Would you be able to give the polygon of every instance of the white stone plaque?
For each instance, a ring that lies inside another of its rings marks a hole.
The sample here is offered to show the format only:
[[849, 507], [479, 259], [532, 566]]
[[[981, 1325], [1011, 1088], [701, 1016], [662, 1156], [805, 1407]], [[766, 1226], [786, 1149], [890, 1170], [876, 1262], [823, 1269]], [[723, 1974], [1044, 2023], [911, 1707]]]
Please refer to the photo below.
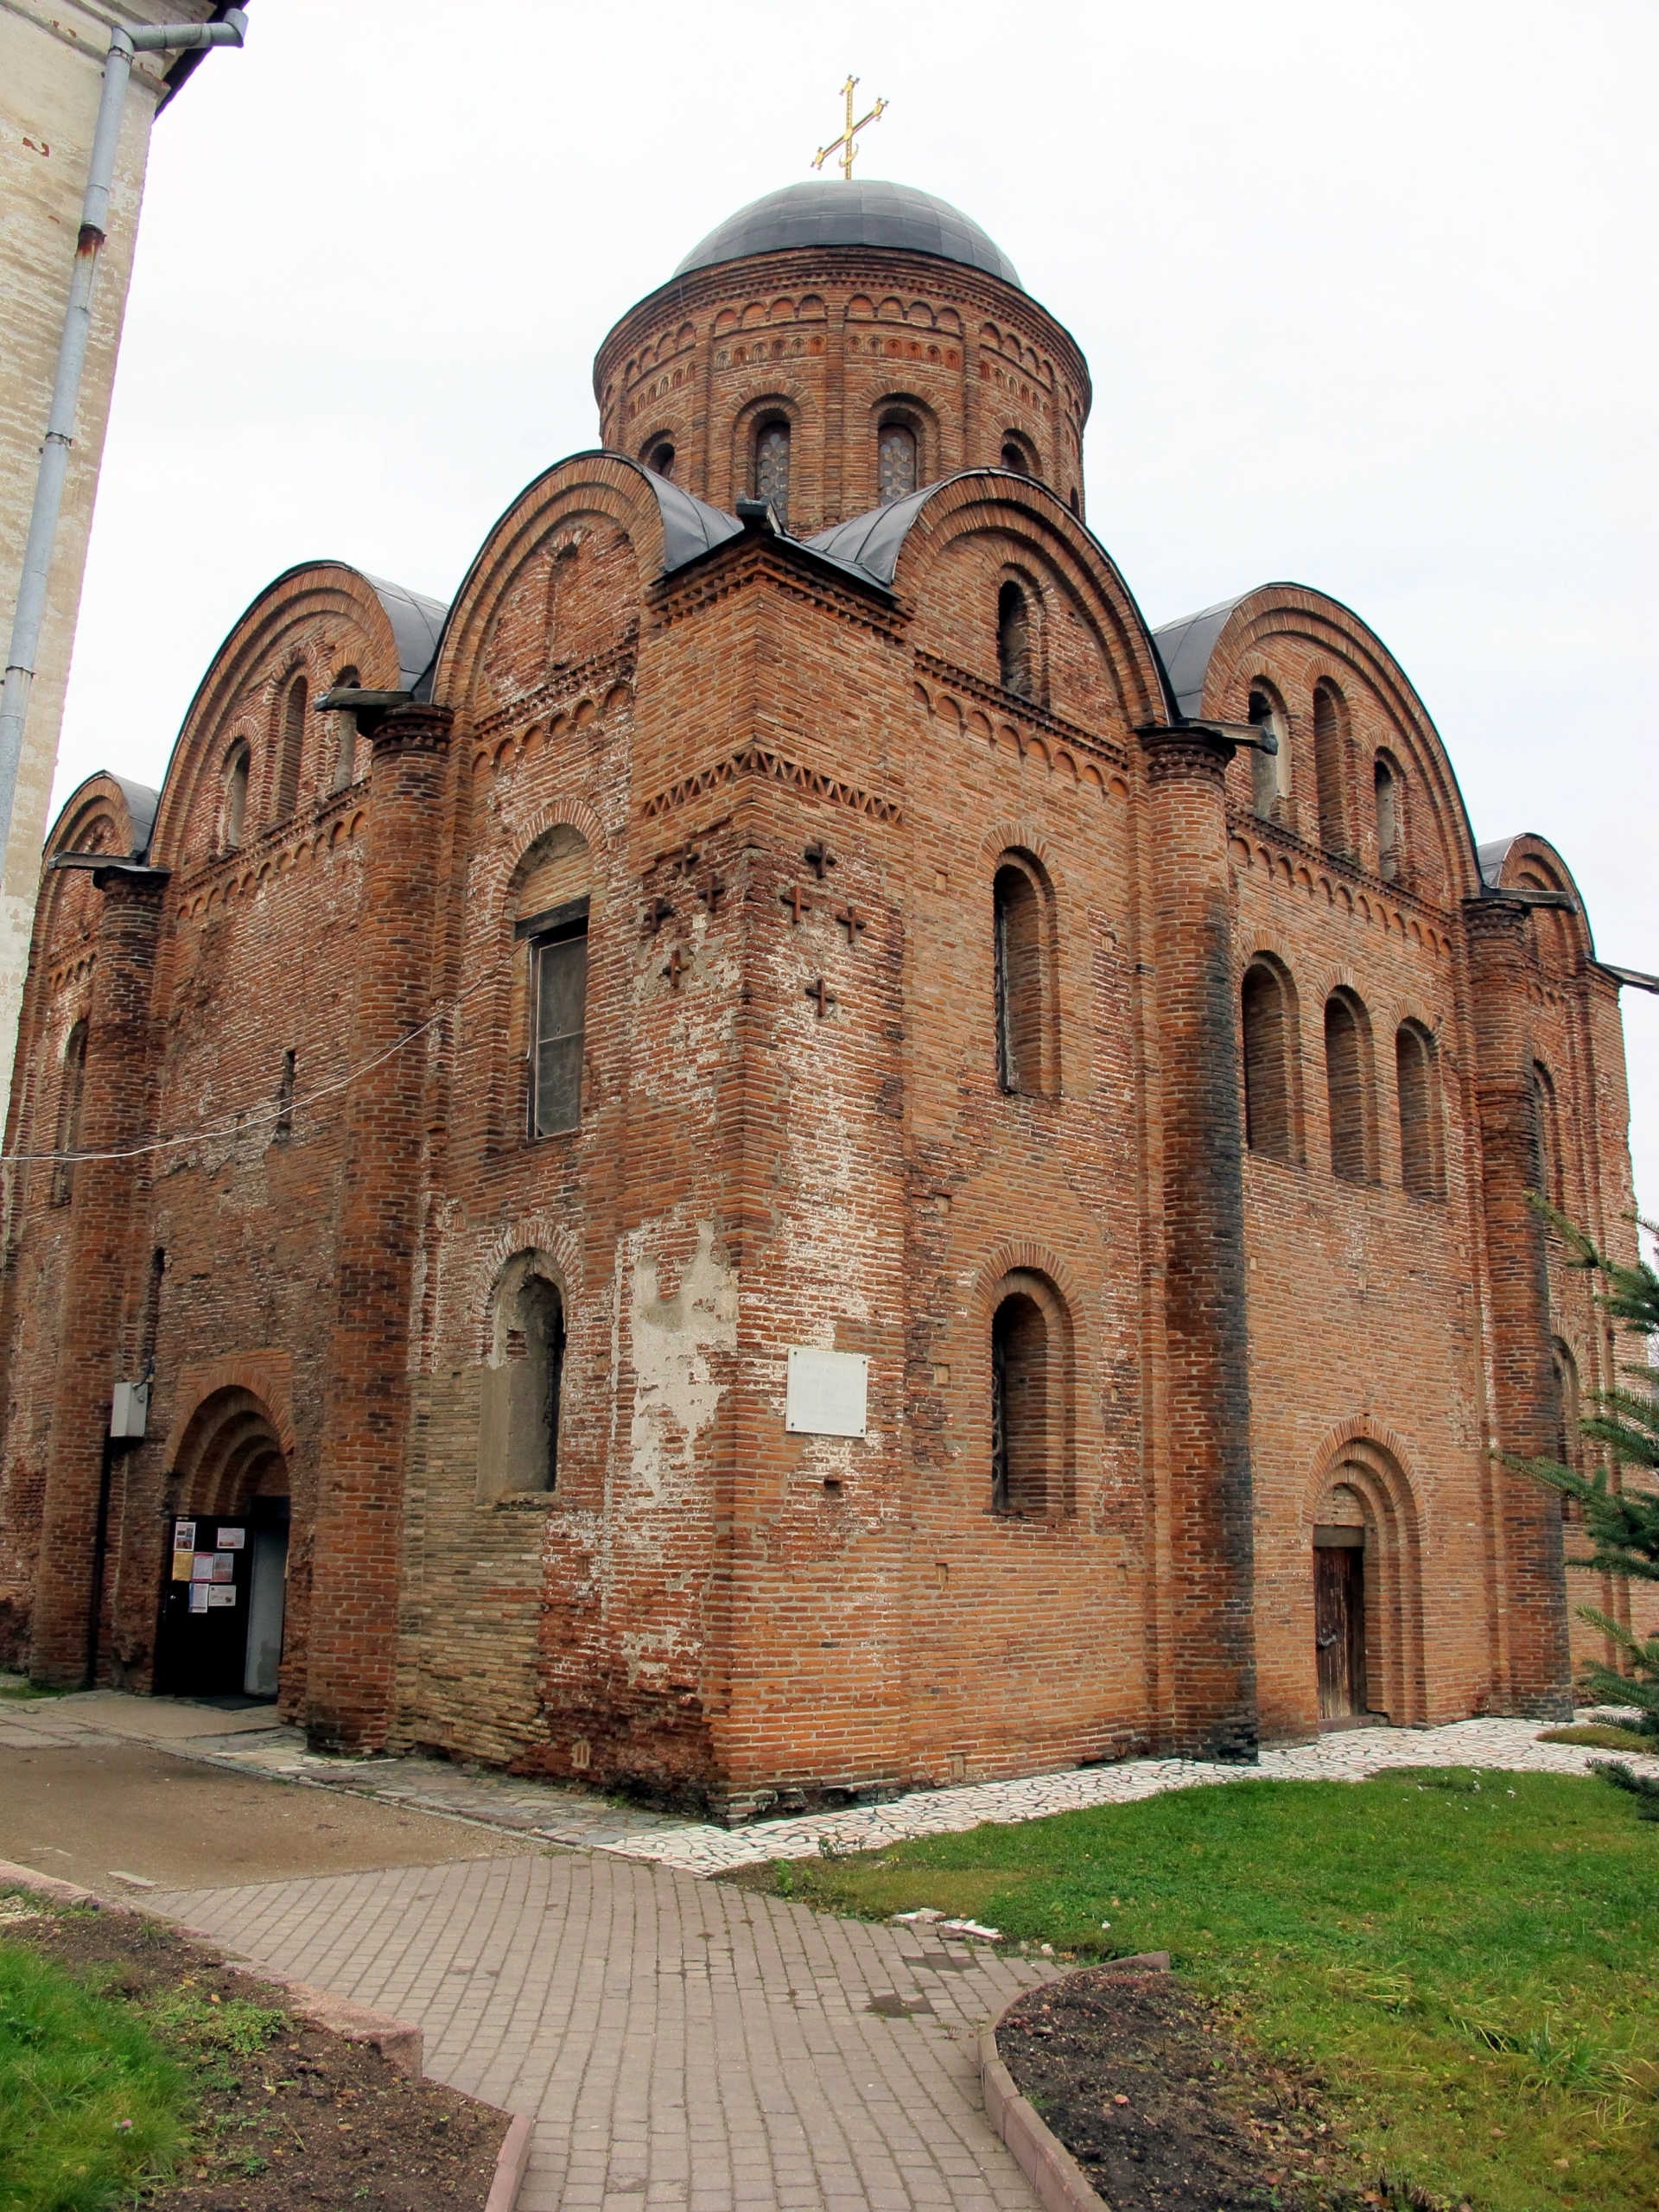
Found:
[[791, 1433], [864, 1438], [867, 1433], [868, 1356], [800, 1347], [789, 1347], [786, 1400], [786, 1430]]

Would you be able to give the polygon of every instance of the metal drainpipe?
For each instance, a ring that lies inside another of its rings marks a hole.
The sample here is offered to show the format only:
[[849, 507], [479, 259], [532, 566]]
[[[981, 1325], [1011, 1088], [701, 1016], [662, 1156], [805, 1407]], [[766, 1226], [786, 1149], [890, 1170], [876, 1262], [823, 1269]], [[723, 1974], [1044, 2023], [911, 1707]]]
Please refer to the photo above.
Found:
[[0, 868], [9, 842], [32, 679], [46, 610], [51, 562], [75, 424], [79, 391], [90, 334], [92, 301], [98, 257], [105, 238], [111, 185], [132, 60], [137, 53], [243, 45], [247, 26], [245, 10], [231, 7], [220, 22], [111, 29], [69, 298], [18, 591], [0, 705]]

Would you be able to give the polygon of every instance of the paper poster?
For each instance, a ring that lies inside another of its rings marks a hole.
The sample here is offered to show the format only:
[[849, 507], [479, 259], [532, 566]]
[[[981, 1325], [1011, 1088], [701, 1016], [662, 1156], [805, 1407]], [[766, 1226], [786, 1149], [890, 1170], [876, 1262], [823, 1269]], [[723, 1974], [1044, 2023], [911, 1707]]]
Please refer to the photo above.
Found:
[[194, 1583], [208, 1583], [213, 1579], [213, 1565], [215, 1554], [198, 1551], [193, 1556], [191, 1579]]
[[207, 1605], [211, 1608], [233, 1607], [236, 1603], [237, 1592], [234, 1587], [225, 1584], [216, 1584], [207, 1586]]
[[173, 1554], [172, 1561], [171, 1579], [175, 1581], [191, 1581], [193, 1575], [193, 1550], [188, 1548], [175, 1548]]
[[208, 1604], [212, 1586], [204, 1582], [192, 1582], [189, 1592], [189, 1610], [192, 1614], [205, 1613], [209, 1610]]
[[230, 1528], [220, 1526], [217, 1532], [217, 1546], [219, 1550], [233, 1550], [245, 1548], [245, 1531], [241, 1527]]
[[195, 1545], [195, 1523], [194, 1520], [179, 1519], [175, 1521], [174, 1547], [176, 1551], [194, 1551]]
[[235, 1562], [233, 1553], [226, 1551], [219, 1551], [207, 1556], [211, 1558], [211, 1581], [215, 1584], [229, 1583], [233, 1580]]

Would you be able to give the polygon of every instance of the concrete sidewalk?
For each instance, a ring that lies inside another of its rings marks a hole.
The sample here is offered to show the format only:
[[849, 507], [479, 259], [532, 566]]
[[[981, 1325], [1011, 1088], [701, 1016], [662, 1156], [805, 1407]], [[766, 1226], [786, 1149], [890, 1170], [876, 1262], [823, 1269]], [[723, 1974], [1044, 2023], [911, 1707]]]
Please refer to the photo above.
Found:
[[[884, 1802], [760, 1820], [733, 1830], [639, 1806], [573, 1785], [416, 1756], [348, 1760], [309, 1753], [300, 1731], [281, 1726], [269, 1706], [236, 1715], [179, 1700], [143, 1699], [102, 1691], [20, 1705], [0, 1700], [0, 1745], [33, 1739], [69, 1743], [110, 1732], [149, 1737], [171, 1751], [269, 1779], [350, 1793], [404, 1811], [435, 1815], [575, 1849], [612, 1852], [707, 1876], [771, 1859], [814, 1857], [824, 1843], [841, 1849], [877, 1848], [912, 1836], [968, 1830], [983, 1822], [1014, 1822], [1193, 1787], [1224, 1786], [1253, 1779], [1358, 1781], [1371, 1774], [1406, 1766], [1447, 1766], [1583, 1775], [1605, 1751], [1541, 1741], [1545, 1722], [1484, 1718], [1420, 1728], [1365, 1727], [1331, 1732], [1307, 1744], [1266, 1750], [1254, 1766], [1155, 1758], [902, 1794]], [[1659, 1777], [1659, 1758], [1637, 1756], [1630, 1764]]]
[[981, 2109], [975, 2044], [978, 2028], [1051, 1967], [923, 1936], [852, 1922], [611, 1854], [554, 1853], [309, 1881], [157, 1893], [147, 1907], [212, 1933], [230, 1952], [422, 2025], [429, 2072], [454, 2086], [537, 2119], [537, 2139], [521, 2212], [1031, 2212], [1035, 2197]]

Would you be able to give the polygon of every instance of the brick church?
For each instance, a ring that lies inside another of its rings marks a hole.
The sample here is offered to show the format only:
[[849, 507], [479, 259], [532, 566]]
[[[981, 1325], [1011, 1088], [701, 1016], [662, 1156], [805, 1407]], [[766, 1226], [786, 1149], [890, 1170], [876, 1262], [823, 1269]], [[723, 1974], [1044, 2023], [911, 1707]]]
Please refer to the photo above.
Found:
[[1566, 1710], [1573, 1599], [1560, 1503], [1502, 1472], [1489, 1449], [1554, 1453], [1614, 1361], [1611, 1335], [1526, 1201], [1540, 1187], [1618, 1254], [1633, 1249], [1618, 973], [1600, 963], [1567, 863], [1536, 834], [1477, 844], [1444, 744], [1408, 677], [1360, 616], [1308, 585], [1268, 582], [1154, 632], [1089, 519], [1081, 464], [1090, 376], [1076, 344], [975, 223], [918, 190], [840, 181], [779, 190], [722, 224], [605, 337], [594, 372], [601, 443], [548, 468], [507, 507], [448, 607], [325, 558], [288, 570], [254, 599], [200, 681], [158, 794], [101, 772], [73, 795], [48, 838], [7, 1132], [0, 1575], [4, 1655], [43, 1682], [275, 1698], [321, 1747], [426, 1750], [705, 1802], [722, 1814], [1172, 1750], [1238, 1758], [1328, 1726]]

